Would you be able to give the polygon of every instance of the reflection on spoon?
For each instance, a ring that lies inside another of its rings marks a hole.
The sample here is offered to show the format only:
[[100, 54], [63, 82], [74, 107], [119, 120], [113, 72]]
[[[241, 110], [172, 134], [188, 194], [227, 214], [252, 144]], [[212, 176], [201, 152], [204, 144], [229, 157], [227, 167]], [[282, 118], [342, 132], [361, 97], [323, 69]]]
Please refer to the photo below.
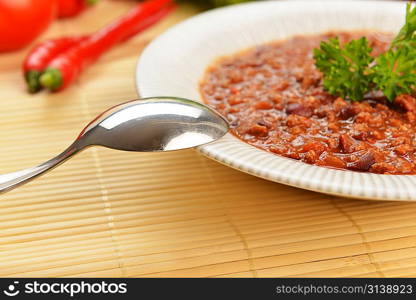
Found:
[[171, 150], [180, 149], [190, 148], [208, 143], [212, 141], [212, 137], [206, 134], [198, 132], [186, 132], [173, 138], [165, 145], [164, 150], [167, 151]]

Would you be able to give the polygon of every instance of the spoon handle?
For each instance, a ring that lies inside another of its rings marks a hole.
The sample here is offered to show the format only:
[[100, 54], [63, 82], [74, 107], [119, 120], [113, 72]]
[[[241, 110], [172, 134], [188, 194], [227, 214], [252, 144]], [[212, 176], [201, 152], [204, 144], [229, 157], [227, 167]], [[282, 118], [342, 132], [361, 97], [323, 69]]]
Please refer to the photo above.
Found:
[[35, 178], [43, 174], [59, 165], [75, 154], [81, 150], [77, 145], [77, 143], [75, 142], [59, 155], [35, 167], [29, 168], [15, 172], [6, 174], [0, 175], [0, 194], [11, 190], [30, 181]]

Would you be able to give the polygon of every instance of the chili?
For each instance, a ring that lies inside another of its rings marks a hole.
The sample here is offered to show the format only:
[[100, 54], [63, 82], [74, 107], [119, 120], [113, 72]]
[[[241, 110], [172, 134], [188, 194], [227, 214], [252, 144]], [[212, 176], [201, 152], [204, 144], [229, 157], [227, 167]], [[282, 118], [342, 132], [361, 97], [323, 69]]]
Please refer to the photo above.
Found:
[[230, 121], [233, 133], [245, 142], [272, 153], [320, 166], [357, 171], [387, 174], [416, 174], [416, 98], [412, 95], [401, 94], [395, 100], [395, 104], [389, 103], [383, 95], [376, 92], [366, 94], [362, 102], [351, 102], [329, 94], [323, 89], [322, 74], [316, 69], [312, 52], [321, 41], [338, 35], [342, 43], [366, 35], [373, 49], [372, 55], [376, 56], [386, 51], [393, 35], [374, 32], [332, 32], [326, 34], [307, 36], [296, 36], [286, 40], [259, 46], [229, 57], [221, 59], [208, 68], [200, 88], [204, 100], [220, 112]]
[[66, 37], [47, 40], [37, 45], [31, 49], [29, 53], [26, 57], [23, 63], [22, 70], [23, 68], [24, 76], [26, 81], [30, 92], [36, 92], [40, 90], [41, 86], [39, 82], [39, 78], [45, 70], [50, 62], [59, 54], [63, 52], [73, 46], [86, 39], [86, 36], [81, 36], [79, 37]]
[[115, 45], [126, 40], [156, 23], [172, 11], [175, 7], [174, 3], [170, 0], [150, 0], [139, 4], [127, 14], [114, 22], [93, 34], [87, 39], [54, 58], [50, 63], [45, 73], [41, 75], [40, 80], [41, 85], [53, 91], [58, 91], [63, 89], [76, 79], [85, 68], [90, 65], [109, 49]]

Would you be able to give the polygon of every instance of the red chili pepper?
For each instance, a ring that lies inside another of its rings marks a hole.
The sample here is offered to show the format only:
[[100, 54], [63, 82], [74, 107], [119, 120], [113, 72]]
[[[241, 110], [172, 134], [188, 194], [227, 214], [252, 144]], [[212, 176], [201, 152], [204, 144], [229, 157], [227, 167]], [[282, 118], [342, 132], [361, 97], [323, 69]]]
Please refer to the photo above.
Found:
[[106, 51], [115, 45], [129, 38], [156, 23], [173, 10], [175, 6], [172, 0], [150, 0], [139, 4], [124, 16], [107, 26], [93, 34], [89, 38], [59, 55], [51, 61], [46, 71], [41, 76], [39, 80], [42, 86], [53, 91], [58, 91], [63, 89], [69, 85], [85, 68], [96, 60]]
[[57, 1], [58, 5], [58, 17], [60, 18], [64, 18], [71, 17], [77, 15], [86, 8], [91, 5], [95, 4], [98, 0], [59, 0]]
[[48, 40], [38, 44], [31, 50], [25, 59], [22, 66], [24, 74], [25, 79], [28, 85], [29, 91], [33, 93], [38, 91], [42, 88], [39, 82], [39, 78], [45, 70], [50, 62], [59, 54], [82, 41], [88, 38], [86, 36], [82, 36], [80, 37], [66, 37]]

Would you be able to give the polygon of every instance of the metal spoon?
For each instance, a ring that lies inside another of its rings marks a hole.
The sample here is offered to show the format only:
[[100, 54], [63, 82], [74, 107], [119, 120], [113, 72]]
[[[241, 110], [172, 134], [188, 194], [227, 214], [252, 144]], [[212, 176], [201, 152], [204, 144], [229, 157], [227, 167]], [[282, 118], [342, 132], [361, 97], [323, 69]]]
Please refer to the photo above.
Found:
[[199, 146], [217, 140], [227, 133], [229, 126], [226, 120], [212, 109], [200, 103], [185, 99], [169, 97], [156, 97], [127, 102], [113, 107], [102, 113], [86, 126], [75, 141], [64, 151], [54, 158], [38, 166], [7, 174], [0, 175], [0, 193], [8, 191], [26, 183], [59, 165], [80, 151], [90, 146], [102, 146], [113, 149], [126, 151], [149, 152], [167, 151], [184, 149]]

